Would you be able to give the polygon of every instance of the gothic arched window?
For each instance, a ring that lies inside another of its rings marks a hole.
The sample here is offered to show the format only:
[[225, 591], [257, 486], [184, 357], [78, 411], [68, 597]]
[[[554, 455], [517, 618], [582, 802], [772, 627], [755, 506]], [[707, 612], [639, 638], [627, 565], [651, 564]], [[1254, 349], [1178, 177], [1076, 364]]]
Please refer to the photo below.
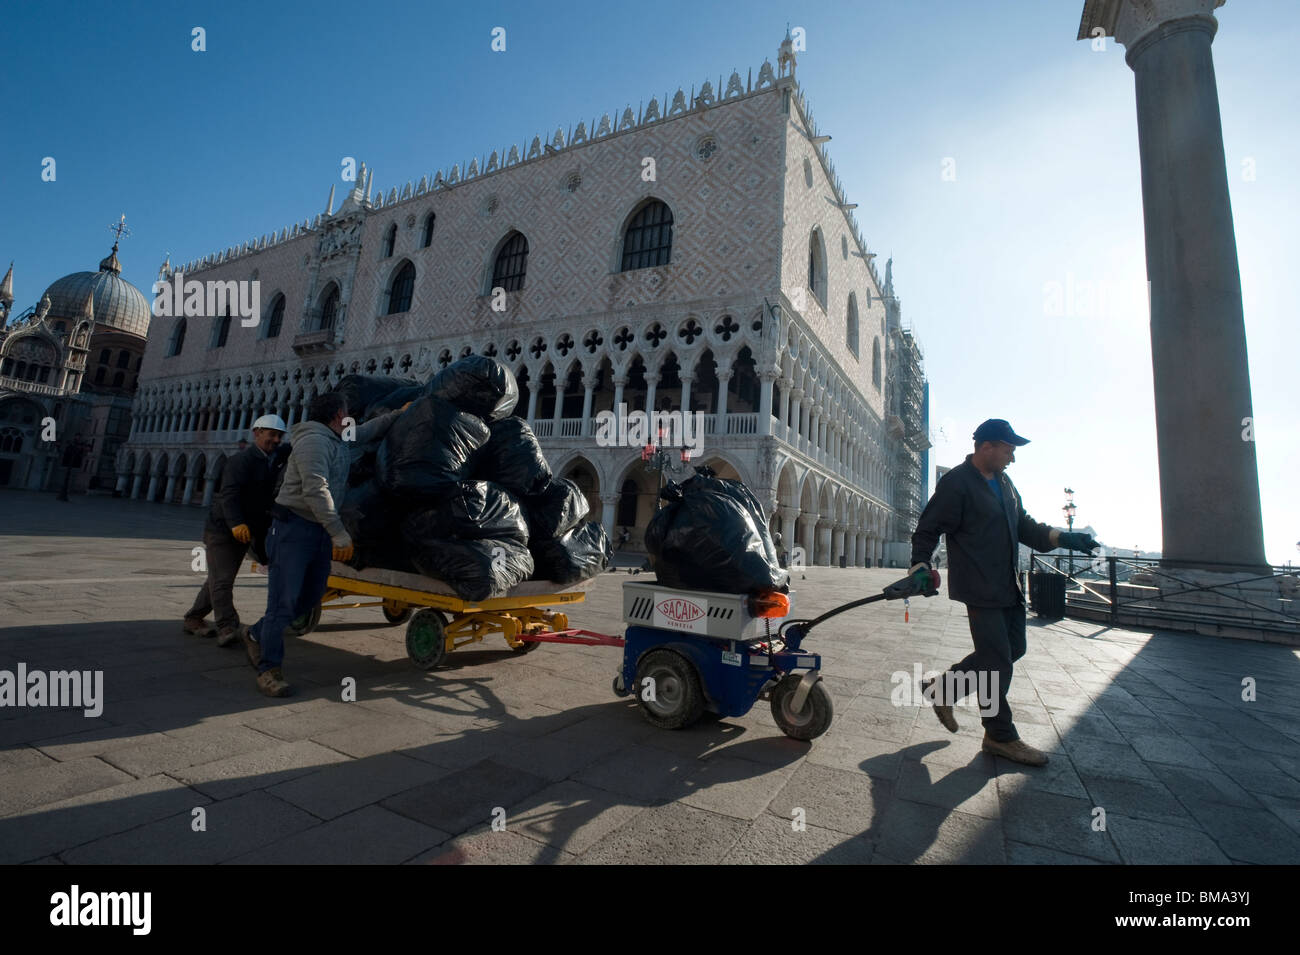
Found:
[[184, 342], [186, 330], [186, 321], [183, 317], [177, 319], [172, 332], [165, 357], [172, 357], [181, 354]]
[[668, 206], [660, 200], [652, 200], [641, 207], [628, 224], [624, 237], [621, 271], [626, 271], [669, 264], [671, 255], [673, 216]]
[[826, 295], [827, 278], [826, 265], [826, 252], [823, 237], [820, 229], [814, 229], [810, 237], [809, 246], [808, 288], [825, 310], [827, 300]]
[[387, 314], [395, 314], [408, 311], [411, 305], [415, 280], [415, 268], [411, 262], [407, 261], [397, 270], [392, 279], [389, 295]]
[[321, 308], [319, 330], [325, 330], [333, 328], [338, 309], [340, 297], [339, 288], [332, 284], [324, 299]]
[[879, 338], [873, 339], [872, 368], [872, 382], [878, 392], [881, 387], [881, 351]]
[[859, 320], [855, 294], [850, 294], [848, 302], [846, 318], [846, 346], [856, 359], [859, 355]]
[[512, 232], [502, 245], [495, 259], [493, 271], [492, 288], [501, 288], [508, 292], [519, 290], [523, 288], [527, 269], [528, 243], [525, 237], [519, 232]]
[[267, 338], [275, 338], [280, 334], [282, 327], [286, 301], [282, 294], [277, 296], [274, 302], [268, 319], [265, 336]]
[[427, 248], [431, 245], [436, 218], [434, 213], [430, 212], [425, 218], [422, 233], [421, 247]]
[[397, 231], [397, 227], [395, 223], [389, 227], [385, 234], [382, 257], [385, 258], [390, 257], [394, 254]]

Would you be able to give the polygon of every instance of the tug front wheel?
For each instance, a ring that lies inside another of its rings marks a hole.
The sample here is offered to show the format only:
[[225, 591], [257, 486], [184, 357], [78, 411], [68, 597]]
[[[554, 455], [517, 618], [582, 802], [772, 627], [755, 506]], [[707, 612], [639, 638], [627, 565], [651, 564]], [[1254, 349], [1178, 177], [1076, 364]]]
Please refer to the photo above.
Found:
[[795, 739], [809, 741], [823, 734], [829, 728], [833, 715], [833, 707], [831, 697], [820, 679], [811, 687], [800, 709], [794, 710], [794, 698], [804, 677], [798, 673], [792, 673], [783, 678], [772, 691], [770, 704], [774, 720], [785, 735]]

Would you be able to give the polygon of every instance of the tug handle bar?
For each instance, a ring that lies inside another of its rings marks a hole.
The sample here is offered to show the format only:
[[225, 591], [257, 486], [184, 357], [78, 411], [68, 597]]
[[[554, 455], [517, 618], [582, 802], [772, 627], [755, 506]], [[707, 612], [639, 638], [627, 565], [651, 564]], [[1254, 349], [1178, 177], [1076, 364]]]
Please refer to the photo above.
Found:
[[812, 620], [799, 619], [786, 621], [778, 630], [778, 635], [783, 637], [787, 627], [798, 625], [802, 636], [807, 636], [812, 629], [826, 620], [846, 611], [881, 600], [891, 600], [917, 596], [929, 597], [937, 595], [940, 582], [940, 575], [935, 569], [928, 569], [928, 583], [924, 585], [918, 580], [919, 574], [907, 576], [884, 588], [881, 593], [840, 605]]

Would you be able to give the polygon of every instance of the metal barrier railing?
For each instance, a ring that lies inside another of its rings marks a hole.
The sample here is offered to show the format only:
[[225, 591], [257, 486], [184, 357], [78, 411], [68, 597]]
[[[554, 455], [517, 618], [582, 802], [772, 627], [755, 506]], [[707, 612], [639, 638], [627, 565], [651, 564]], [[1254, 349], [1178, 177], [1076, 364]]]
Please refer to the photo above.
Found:
[[[1264, 630], [1278, 630], [1300, 635], [1300, 568], [1269, 566], [1269, 573], [1214, 584], [1196, 585], [1177, 575], [1177, 571], [1216, 570], [1240, 572], [1239, 565], [1200, 563], [1194, 568], [1169, 567], [1161, 559], [1111, 556], [1094, 558], [1030, 552], [1030, 575], [1038, 568], [1065, 578], [1079, 587], [1073, 609], [1097, 612], [1097, 602], [1103, 605], [1111, 626], [1117, 625], [1120, 611], [1144, 612], [1153, 617], [1182, 622], [1202, 622]], [[1259, 602], [1258, 590], [1242, 592], [1242, 584], [1288, 577], [1297, 584], [1280, 586], [1281, 608]], [[1198, 593], [1212, 593], [1229, 601], [1235, 612], [1215, 612], [1214, 608], [1180, 599]], [[1150, 586], [1158, 581], [1179, 585], [1179, 589], [1160, 588], [1153, 594], [1123, 593], [1119, 585]], [[1072, 592], [1067, 585], [1065, 607], [1070, 609]], [[1103, 579], [1108, 585], [1109, 595], [1098, 588]]]

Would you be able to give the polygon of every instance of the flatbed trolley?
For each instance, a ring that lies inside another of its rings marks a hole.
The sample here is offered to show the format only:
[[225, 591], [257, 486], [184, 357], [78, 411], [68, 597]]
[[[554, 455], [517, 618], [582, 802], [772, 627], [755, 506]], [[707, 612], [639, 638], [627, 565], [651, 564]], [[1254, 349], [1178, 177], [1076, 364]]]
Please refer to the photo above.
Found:
[[[337, 561], [332, 564], [327, 589], [319, 605], [310, 611], [305, 627], [294, 628], [300, 636], [312, 632], [320, 622], [322, 609], [346, 609], [379, 606], [391, 625], [406, 623], [406, 649], [411, 662], [422, 669], [433, 669], [442, 663], [449, 652], [499, 633], [513, 652], [524, 655], [537, 647], [540, 641], [524, 638], [568, 630], [568, 616], [565, 612], [545, 609], [583, 602], [594, 578], [567, 586], [545, 581], [526, 581], [499, 597], [470, 602], [458, 596], [447, 584], [424, 576], [379, 568], [358, 570]], [[594, 639], [551, 640], [545, 642], [603, 643]]]

